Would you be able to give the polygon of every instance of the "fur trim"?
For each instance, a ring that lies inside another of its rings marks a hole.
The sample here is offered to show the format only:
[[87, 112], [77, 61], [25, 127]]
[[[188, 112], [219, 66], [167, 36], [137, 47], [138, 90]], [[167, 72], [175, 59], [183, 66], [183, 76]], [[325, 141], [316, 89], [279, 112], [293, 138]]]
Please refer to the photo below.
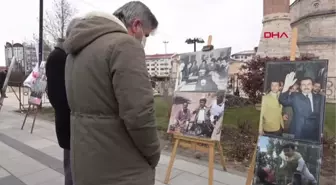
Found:
[[103, 12], [94, 11], [89, 13], [86, 14], [86, 16], [85, 14], [83, 18], [85, 19], [86, 18], [98, 17], [102, 17], [110, 20], [120, 25], [121, 26], [127, 31], [127, 29], [125, 25], [115, 16], [111, 14]]

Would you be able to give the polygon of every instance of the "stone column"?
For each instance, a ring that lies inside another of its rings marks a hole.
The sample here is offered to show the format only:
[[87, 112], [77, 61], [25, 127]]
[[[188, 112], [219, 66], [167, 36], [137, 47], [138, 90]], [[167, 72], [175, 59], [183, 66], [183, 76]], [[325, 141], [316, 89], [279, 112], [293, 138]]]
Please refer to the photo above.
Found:
[[[277, 57], [290, 56], [292, 29], [290, 25], [291, 22], [289, 14], [289, 0], [264, 0], [264, 10], [263, 27], [258, 48], [257, 55], [264, 57], [268, 56], [269, 57]], [[272, 38], [265, 38], [264, 35], [265, 32], [278, 33], [280, 34], [285, 33], [280, 39], [275, 36]], [[299, 56], [299, 52], [298, 47], [296, 51], [296, 56]]]

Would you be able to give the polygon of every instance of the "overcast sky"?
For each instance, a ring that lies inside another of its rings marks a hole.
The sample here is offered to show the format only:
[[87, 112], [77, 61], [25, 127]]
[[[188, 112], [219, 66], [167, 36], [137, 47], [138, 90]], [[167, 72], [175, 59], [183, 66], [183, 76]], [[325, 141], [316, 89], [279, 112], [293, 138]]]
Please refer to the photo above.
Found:
[[[169, 41], [167, 47], [168, 53], [177, 53], [193, 51], [193, 46], [185, 44], [186, 39], [192, 37], [201, 37], [206, 41], [209, 34], [213, 35], [213, 44], [215, 48], [232, 47], [232, 53], [238, 52], [244, 50], [249, 50], [258, 45], [262, 27], [263, 0], [142, 0], [152, 11], [156, 16], [159, 22], [159, 27], [155, 36], [148, 38], [146, 46], [146, 54], [165, 53], [163, 41], [165, 40]], [[3, 43], [7, 41], [20, 42], [32, 39], [34, 33], [38, 35], [39, 0], [12, 0], [4, 2], [0, 8], [1, 20], [4, 30], [1, 34], [0, 42]], [[78, 15], [97, 10], [111, 13], [130, 0], [68, 0], [78, 11]], [[45, 8], [46, 11], [52, 11], [52, 4], [53, 0], [44, 0]], [[200, 49], [201, 45], [197, 47]]]

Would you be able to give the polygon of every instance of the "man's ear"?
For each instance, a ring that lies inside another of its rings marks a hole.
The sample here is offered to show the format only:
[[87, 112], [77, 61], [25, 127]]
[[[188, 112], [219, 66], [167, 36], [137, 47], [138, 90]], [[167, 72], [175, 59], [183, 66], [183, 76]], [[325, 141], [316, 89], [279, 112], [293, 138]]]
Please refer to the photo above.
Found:
[[137, 18], [133, 20], [131, 26], [131, 30], [133, 33], [137, 33], [140, 25], [141, 25], [141, 23], [140, 19], [137, 19]]

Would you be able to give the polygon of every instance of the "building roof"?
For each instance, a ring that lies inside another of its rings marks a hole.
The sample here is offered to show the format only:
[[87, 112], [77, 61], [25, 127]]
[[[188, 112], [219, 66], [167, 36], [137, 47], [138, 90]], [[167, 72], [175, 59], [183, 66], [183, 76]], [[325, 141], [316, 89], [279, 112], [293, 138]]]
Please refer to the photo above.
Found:
[[176, 54], [156, 54], [154, 55], [146, 55], [146, 59], [155, 59], [170, 58], [172, 57]]
[[231, 55], [232, 56], [238, 55], [242, 55], [255, 54], [256, 53], [255, 50], [244, 50], [246, 51], [242, 51]]

